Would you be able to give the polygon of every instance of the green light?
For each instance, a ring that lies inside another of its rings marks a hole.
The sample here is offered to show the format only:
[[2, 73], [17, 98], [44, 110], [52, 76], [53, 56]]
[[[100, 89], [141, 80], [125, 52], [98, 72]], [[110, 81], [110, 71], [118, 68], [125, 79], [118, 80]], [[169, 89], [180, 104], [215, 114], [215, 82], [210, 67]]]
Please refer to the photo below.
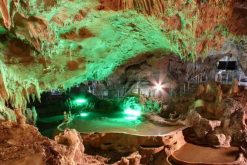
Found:
[[141, 115], [141, 111], [140, 110], [130, 109], [132, 108], [128, 108], [124, 110], [124, 113], [131, 116], [140, 116]]
[[6, 33], [6, 29], [4, 29], [4, 28], [0, 26], [0, 34], [2, 34]]
[[75, 105], [78, 106], [85, 104], [87, 101], [86, 99], [82, 98], [77, 98], [79, 99], [75, 99], [74, 102]]
[[90, 114], [83, 112], [79, 114], [81, 115], [79, 116], [84, 117], [86, 117]]
[[128, 116], [124, 118], [127, 120], [137, 120], [139, 118], [136, 116]]
[[87, 102], [87, 100], [85, 99], [76, 99], [75, 102], [79, 104]]

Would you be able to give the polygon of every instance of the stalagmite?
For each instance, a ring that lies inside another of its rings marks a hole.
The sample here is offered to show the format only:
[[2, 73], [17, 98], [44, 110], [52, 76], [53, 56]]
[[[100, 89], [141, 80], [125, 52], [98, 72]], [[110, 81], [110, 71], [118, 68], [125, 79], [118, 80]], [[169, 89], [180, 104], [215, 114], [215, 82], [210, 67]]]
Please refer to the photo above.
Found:
[[23, 113], [22, 109], [16, 109], [15, 111], [17, 123], [21, 126], [24, 126], [26, 123], [26, 118], [23, 114]]

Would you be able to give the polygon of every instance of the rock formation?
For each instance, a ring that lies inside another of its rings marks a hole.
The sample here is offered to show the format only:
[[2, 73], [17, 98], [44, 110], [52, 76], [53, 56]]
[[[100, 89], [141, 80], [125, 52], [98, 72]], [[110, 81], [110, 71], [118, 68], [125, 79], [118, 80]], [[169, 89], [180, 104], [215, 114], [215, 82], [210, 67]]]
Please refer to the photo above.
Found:
[[[174, 110], [179, 114], [185, 114], [186, 112], [185, 119], [186, 125], [193, 127], [185, 131], [185, 134], [188, 139], [187, 140], [197, 143], [210, 145], [213, 146], [221, 146], [228, 147], [234, 145], [241, 146], [246, 132], [246, 109], [246, 90], [241, 90], [236, 93], [228, 93], [236, 87], [232, 86], [232, 88], [226, 87], [227, 91], [223, 92], [221, 90], [218, 85], [210, 84], [212, 85], [206, 84], [208, 85], [200, 85], [193, 96], [187, 96], [186, 103], [188, 103], [188, 106], [184, 106], [182, 111], [179, 105], [184, 104], [182, 99], [176, 101], [177, 106], [172, 106], [173, 110]], [[167, 117], [165, 114], [170, 112], [168, 105], [168, 109], [162, 112], [163, 115]], [[217, 92], [218, 89], [221, 92]]]
[[[51, 140], [40, 135], [37, 129], [25, 123], [35, 124], [37, 116], [34, 110], [27, 109], [27, 104], [34, 100], [40, 101], [41, 92], [57, 89], [66, 90], [75, 85], [92, 80], [97, 81], [105, 80], [104, 88], [114, 85], [118, 87], [123, 86], [130, 90], [139, 81], [155, 77], [152, 73], [163, 74], [168, 89], [175, 89], [188, 80], [201, 73], [207, 73], [214, 76], [214, 66], [217, 60], [227, 54], [237, 57], [243, 70], [247, 71], [246, 55], [247, 45], [247, 17], [246, 0], [123, 0], [5, 0], [0, 0], [0, 136], [0, 164], [30, 164], [34, 159], [37, 164], [103, 164], [107, 162], [106, 158], [102, 156], [88, 155], [82, 143], [102, 149], [110, 148], [122, 152], [134, 152], [112, 163], [119, 164], [139, 164], [144, 161], [159, 165], [159, 160], [163, 160], [184, 142], [182, 136], [171, 137], [171, 139], [156, 138], [146, 142], [142, 139], [130, 138], [129, 144], [122, 144], [125, 136], [107, 135], [92, 135], [90, 141], [86, 138], [82, 140], [75, 130], [67, 130]], [[176, 117], [180, 123], [193, 127], [187, 130], [192, 137], [188, 136], [187, 139], [196, 142], [201, 142], [215, 146], [224, 146], [237, 145], [246, 153], [247, 142], [246, 123], [246, 91], [237, 88], [237, 80], [226, 93], [224, 86], [220, 87], [216, 85], [201, 85], [195, 93], [168, 100], [169, 107], [160, 114], [163, 118]], [[122, 139], [110, 144], [105, 141], [115, 138]], [[166, 120], [160, 120], [162, 124], [168, 124]], [[147, 143], [155, 145], [146, 147]]]
[[[224, 42], [230, 39], [235, 39], [238, 34], [242, 40], [242, 35], [246, 34], [244, 28], [246, 21], [245, 2], [240, 0], [236, 1], [202, 1], [198, 0], [178, 1], [146, 0], [148, 1], [125, 0], [111, 1], [107, 0], [77, 1], [64, 1], [42, 0], [27, 1], [23, 0], [14, 1], [10, 0], [2, 0], [0, 5], [1, 7], [1, 27], [0, 31], [1, 37], [1, 75], [3, 82], [4, 92], [2, 98], [5, 100], [9, 100], [13, 107], [25, 107], [25, 101], [29, 99], [29, 95], [34, 95], [38, 98], [41, 91], [57, 88], [68, 88], [75, 84], [91, 79], [101, 80], [113, 73], [116, 68], [132, 58], [145, 53], [150, 53], [160, 51], [164, 55], [171, 53], [178, 55], [183, 59], [195, 59], [211, 49], [220, 48]], [[234, 29], [236, 22], [237, 22], [239, 29]], [[6, 84], [15, 84], [19, 84], [18, 87]], [[19, 92], [13, 93], [12, 88]]]

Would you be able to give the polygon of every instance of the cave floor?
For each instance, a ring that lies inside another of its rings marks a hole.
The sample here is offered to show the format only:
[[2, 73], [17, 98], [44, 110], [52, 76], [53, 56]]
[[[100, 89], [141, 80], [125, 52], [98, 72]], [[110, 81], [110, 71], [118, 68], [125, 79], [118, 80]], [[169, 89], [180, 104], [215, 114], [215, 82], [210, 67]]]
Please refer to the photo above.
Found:
[[220, 148], [215, 148], [203, 146], [200, 146], [189, 143], [187, 143], [177, 151], [174, 153], [174, 157], [179, 160], [181, 160], [185, 162], [191, 162], [200, 164], [201, 163], [213, 164], [216, 163], [230, 163], [236, 161], [239, 155], [239, 151], [238, 147]]
[[[93, 112], [89, 112], [89, 113], [81, 115], [74, 116], [68, 124], [63, 123], [59, 126], [60, 132], [67, 128], [74, 129], [81, 133], [89, 134], [97, 132], [98, 133], [122, 133], [135, 135], [142, 136], [160, 136], [172, 134], [172, 133], [185, 128], [184, 126], [163, 126], [155, 124], [147, 120], [140, 117], [135, 119], [122, 116], [118, 114], [112, 115], [105, 115], [98, 113]], [[232, 163], [236, 161], [239, 155], [239, 151], [237, 147], [223, 148], [214, 148], [202, 146], [187, 143], [177, 151], [173, 155], [175, 160], [179, 160], [182, 162], [187, 162], [212, 164], [216, 163]], [[125, 157], [129, 155], [110, 150], [102, 152], [102, 150], [97, 150], [89, 145], [85, 145], [86, 150], [85, 153], [89, 155], [95, 156], [105, 162], [113, 163], [121, 159], [121, 157]], [[61, 115], [59, 116], [55, 116], [45, 119], [46, 118], [40, 119], [44, 122], [51, 123], [61, 123], [63, 116]], [[162, 160], [162, 164], [166, 164], [166, 160]]]

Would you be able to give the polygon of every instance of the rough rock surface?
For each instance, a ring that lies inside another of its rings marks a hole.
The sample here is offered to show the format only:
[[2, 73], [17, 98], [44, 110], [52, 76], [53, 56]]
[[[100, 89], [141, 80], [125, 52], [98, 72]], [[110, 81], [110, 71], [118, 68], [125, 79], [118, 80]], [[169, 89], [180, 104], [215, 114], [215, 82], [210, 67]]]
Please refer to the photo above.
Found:
[[[184, 121], [187, 126], [193, 127], [185, 130], [185, 136], [187, 140], [201, 144], [205, 144], [215, 146], [221, 146], [228, 147], [234, 145], [241, 146], [245, 138], [247, 129], [246, 124], [246, 113], [247, 109], [246, 100], [247, 102], [246, 94], [246, 90], [236, 90], [234, 85], [230, 86], [222, 86], [215, 84], [208, 84], [204, 85], [200, 85], [194, 94], [186, 96], [191, 99], [190, 105], [186, 107], [188, 109], [183, 109], [184, 112], [181, 112], [181, 110], [176, 108], [177, 106], [170, 106], [179, 114], [186, 114], [185, 116], [186, 120]], [[180, 105], [184, 103], [179, 98], [175, 104]], [[170, 113], [169, 108], [165, 111], [162, 113]]]
[[181, 131], [177, 131], [179, 132], [172, 132], [171, 134], [163, 136], [140, 136], [127, 134], [111, 133], [98, 133], [90, 135], [87, 135], [83, 136], [84, 145], [85, 144], [104, 150], [108, 150], [111, 149], [121, 153], [129, 153], [133, 152], [138, 151], [141, 146], [144, 152], [146, 146], [146, 148], [157, 148], [164, 147], [168, 154], [173, 152], [179, 148], [185, 143], [184, 138]]
[[81, 139], [79, 134], [74, 130], [67, 130], [56, 137], [54, 141], [42, 136], [37, 129], [32, 126], [27, 124], [23, 125], [20, 125], [16, 123], [7, 121], [0, 121], [0, 135], [1, 133], [0, 142], [0, 164], [7, 165], [17, 165], [21, 164], [26, 165], [32, 165], [34, 161], [38, 165], [45, 165], [43, 164], [52, 165], [62, 165], [66, 164], [70, 165], [77, 164], [86, 164], [101, 163], [98, 160], [84, 154], [84, 147]]
[[[183, 59], [195, 59], [199, 57], [213, 49], [220, 49], [224, 41], [231, 39], [242, 42], [247, 40], [241, 35], [246, 35], [246, 1], [242, 0], [217, 1], [213, 0], [202, 1], [198, 0], [179, 1], [169, 0], [165, 1], [155, 0], [118, 0], [114, 1], [108, 0], [75, 0], [71, 1], [63, 0], [0, 0], [0, 118], [16, 120], [19, 124], [8, 122], [1, 123], [1, 137], [2, 160], [13, 165], [16, 158], [27, 162], [32, 160], [31, 154], [39, 163], [62, 164], [77, 162], [87, 164], [92, 163], [96, 164], [103, 161], [92, 158], [87, 159], [87, 155], [82, 153], [83, 149], [79, 136], [74, 132], [68, 131], [56, 138], [57, 143], [43, 137], [32, 127], [25, 124], [25, 120], [22, 116], [20, 108], [25, 109], [27, 103], [32, 99], [39, 99], [42, 91], [58, 88], [66, 89], [76, 84], [89, 80], [103, 80], [114, 72], [119, 67], [129, 62], [129, 60], [147, 53], [158, 59], [145, 56], [144, 61], [149, 65], [144, 64], [137, 69], [126, 69], [134, 78], [139, 70], [148, 70], [157, 64], [160, 57], [173, 53]], [[208, 93], [199, 101], [209, 106], [197, 106], [196, 110], [205, 110], [206, 114], [196, 113], [189, 113], [199, 121], [190, 120], [190, 124], [194, 126], [197, 137], [203, 138], [210, 141], [216, 145], [229, 145], [229, 143], [242, 143], [244, 149], [246, 148], [245, 115], [244, 105], [238, 108], [236, 104], [246, 101], [240, 97], [234, 98], [238, 103], [224, 99], [223, 103], [240, 109], [233, 109], [226, 107], [213, 108], [218, 102], [212, 102], [211, 98], [216, 98], [220, 101], [220, 97], [212, 97], [215, 93]], [[175, 60], [172, 75], [179, 81], [184, 78], [185, 73], [194, 69], [193, 65], [187, 71], [187, 66], [180, 63]], [[137, 142], [131, 139], [131, 146], [125, 146], [121, 142], [119, 146], [113, 145], [114, 149], [121, 151], [137, 151]], [[140, 155], [136, 154], [124, 159], [120, 163], [132, 164], [130, 162], [138, 163]], [[246, 71], [245, 55], [246, 45], [244, 42], [241, 57], [241, 63]], [[104, 143], [100, 142], [98, 147], [106, 147]], [[190, 111], [190, 100], [186, 106]], [[147, 78], [139, 74], [140, 78]], [[11, 108], [18, 109], [12, 112]], [[222, 114], [222, 109], [227, 111]], [[151, 152], [156, 152], [158, 147]], [[175, 66], [181, 66], [177, 70]], [[176, 112], [182, 112], [181, 108]], [[142, 149], [145, 153], [148, 149]], [[155, 70], [164, 69], [160, 67]]]
[[[0, 121], [0, 131], [1, 135], [0, 140], [0, 164], [7, 165], [32, 165], [34, 161], [38, 165], [63, 165], [65, 164], [72, 165], [76, 164], [81, 165], [87, 164], [88, 165], [102, 164], [125, 165], [135, 165], [151, 163], [152, 164], [159, 165], [158, 159], [165, 161], [166, 157], [184, 145], [185, 141], [181, 131], [175, 132], [166, 136], [148, 137], [123, 134], [117, 134], [111, 133], [101, 134], [83, 135], [83, 141], [79, 134], [74, 130], [66, 130], [55, 137], [55, 140], [48, 139], [40, 134], [36, 128], [30, 125], [26, 124], [21, 125], [10, 121]], [[86, 147], [81, 143], [83, 142]]]
[[111, 150], [115, 158], [120, 156], [118, 155], [123, 155], [121, 159], [114, 164], [125, 165], [134, 165], [142, 164], [149, 164], [160, 165], [160, 163], [166, 163], [166, 158], [185, 144], [184, 138], [181, 130], [176, 132], [171, 132], [170, 134], [162, 136], [142, 136], [126, 134], [112, 133], [97, 133], [89, 135], [83, 135], [83, 140], [87, 151], [87, 148], [91, 148], [95, 154], [104, 156], [104, 152], [106, 156]]

